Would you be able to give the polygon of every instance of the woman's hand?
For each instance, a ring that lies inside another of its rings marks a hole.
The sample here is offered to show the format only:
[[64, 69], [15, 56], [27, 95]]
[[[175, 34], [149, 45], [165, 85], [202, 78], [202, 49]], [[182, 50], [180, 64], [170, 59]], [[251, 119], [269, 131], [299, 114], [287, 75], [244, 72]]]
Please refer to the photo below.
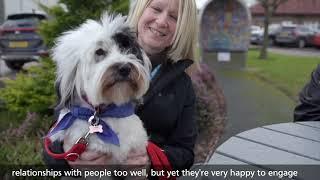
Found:
[[[147, 173], [151, 163], [149, 157], [146, 152], [141, 152], [131, 151], [128, 156], [127, 160], [126, 160], [124, 169], [125, 169], [128, 171], [138, 171], [143, 169], [147, 169], [146, 170]], [[144, 180], [148, 178], [144, 176], [143, 176], [133, 176], [128, 179], [137, 180]]]
[[143, 152], [131, 151], [129, 154], [127, 159], [125, 163], [127, 165], [142, 165], [140, 166], [144, 165], [146, 166], [150, 165], [150, 161], [149, 157], [146, 152]]
[[73, 161], [68, 161], [69, 165], [72, 167], [76, 166], [93, 165], [106, 165], [110, 163], [111, 156], [109, 155], [96, 152], [90, 151], [84, 151], [77, 160]]
[[[69, 165], [73, 168], [75, 168], [75, 166], [95, 165], [107, 165], [111, 163], [111, 156], [107, 154], [100, 153], [92, 151], [84, 151], [80, 156], [79, 158], [74, 161], [67, 161]], [[68, 139], [65, 139], [63, 145], [64, 150], [65, 152], [68, 151], [67, 144], [69, 143]]]
[[[111, 155], [96, 152], [92, 151], [86, 151], [81, 154], [79, 158], [74, 161], [68, 161], [68, 162], [71, 167], [75, 166], [92, 165], [110, 165], [112, 164], [111, 159]], [[146, 151], [136, 151], [132, 150], [129, 154], [127, 159], [124, 163], [124, 165], [133, 165], [141, 167], [145, 167], [149, 166], [150, 162], [149, 158]], [[64, 146], [63, 144], [64, 151], [68, 151], [67, 144], [69, 143], [67, 139], [64, 140]]]

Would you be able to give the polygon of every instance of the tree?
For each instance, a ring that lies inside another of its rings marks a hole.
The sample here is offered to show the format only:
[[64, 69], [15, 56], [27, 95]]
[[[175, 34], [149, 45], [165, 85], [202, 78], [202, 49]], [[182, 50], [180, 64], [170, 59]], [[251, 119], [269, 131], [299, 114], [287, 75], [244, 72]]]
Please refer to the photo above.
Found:
[[265, 16], [264, 21], [264, 34], [262, 47], [260, 51], [260, 55], [259, 58], [262, 59], [267, 59], [267, 48], [269, 44], [269, 40], [268, 35], [269, 34], [268, 29], [271, 19], [271, 18], [276, 11], [280, 4], [284, 3], [289, 0], [259, 0], [257, 1], [261, 3], [259, 4], [263, 7]]
[[89, 0], [91, 1], [85, 0], [60, 0], [58, 4], [63, 4], [63, 6], [60, 5], [49, 8], [42, 4], [40, 5], [49, 15], [53, 17], [53, 20], [43, 23], [40, 29], [40, 34], [44, 37], [46, 44], [50, 47], [52, 47], [55, 38], [59, 36], [63, 32], [78, 26], [78, 25], [82, 23], [87, 19], [99, 19], [101, 15], [104, 11], [126, 14], [128, 13], [129, 5], [129, 0]]

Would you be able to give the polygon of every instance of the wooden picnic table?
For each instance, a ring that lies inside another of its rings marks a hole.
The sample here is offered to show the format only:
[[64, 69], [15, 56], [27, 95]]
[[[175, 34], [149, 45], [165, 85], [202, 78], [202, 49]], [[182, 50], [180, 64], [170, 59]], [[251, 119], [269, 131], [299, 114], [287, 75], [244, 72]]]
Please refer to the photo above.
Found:
[[265, 126], [249, 130], [238, 134], [232, 137], [218, 147], [215, 152], [207, 163], [216, 167], [220, 165], [247, 165], [256, 168], [270, 171], [273, 170], [285, 170], [296, 169], [298, 172], [298, 179], [320, 179], [320, 121], [310, 121], [308, 122], [284, 123]]

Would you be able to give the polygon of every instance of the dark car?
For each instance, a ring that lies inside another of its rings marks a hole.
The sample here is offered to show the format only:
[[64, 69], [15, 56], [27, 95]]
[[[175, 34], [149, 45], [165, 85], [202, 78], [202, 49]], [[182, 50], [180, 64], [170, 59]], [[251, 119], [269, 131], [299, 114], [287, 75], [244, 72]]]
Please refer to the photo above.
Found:
[[279, 32], [276, 34], [275, 43], [279, 45], [294, 45], [300, 48], [302, 48], [306, 46], [314, 44], [313, 43], [313, 41], [314, 31], [313, 31], [309, 28], [305, 26], [291, 25], [293, 26], [282, 26]]
[[[263, 44], [264, 29], [263, 28], [257, 29], [259, 28], [255, 28], [255, 26], [251, 26], [251, 38], [250, 40], [251, 44], [256, 44], [260, 45]], [[275, 35], [279, 30], [280, 25], [274, 24], [273, 24], [268, 27], [268, 40], [269, 46], [273, 46], [275, 41]]]
[[0, 48], [1, 54], [0, 58], [5, 61], [6, 65], [10, 68], [16, 70], [20, 69], [26, 62], [35, 61], [39, 60], [40, 56], [47, 56], [48, 52], [43, 40], [37, 32], [37, 27], [41, 21], [47, 19], [44, 14], [28, 13], [24, 13], [22, 14], [13, 14], [8, 16], [5, 22], [1, 25], [0, 30]]

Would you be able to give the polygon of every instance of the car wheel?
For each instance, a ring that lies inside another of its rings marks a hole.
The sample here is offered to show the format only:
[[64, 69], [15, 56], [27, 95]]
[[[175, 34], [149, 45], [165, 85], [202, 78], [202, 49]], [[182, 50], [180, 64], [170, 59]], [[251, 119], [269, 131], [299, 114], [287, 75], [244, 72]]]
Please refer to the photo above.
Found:
[[24, 64], [23, 62], [17, 62], [5, 61], [5, 63], [7, 66], [9, 68], [13, 70], [21, 70], [21, 69]]
[[305, 40], [301, 39], [298, 41], [298, 48], [304, 48], [306, 44], [305, 45]]

